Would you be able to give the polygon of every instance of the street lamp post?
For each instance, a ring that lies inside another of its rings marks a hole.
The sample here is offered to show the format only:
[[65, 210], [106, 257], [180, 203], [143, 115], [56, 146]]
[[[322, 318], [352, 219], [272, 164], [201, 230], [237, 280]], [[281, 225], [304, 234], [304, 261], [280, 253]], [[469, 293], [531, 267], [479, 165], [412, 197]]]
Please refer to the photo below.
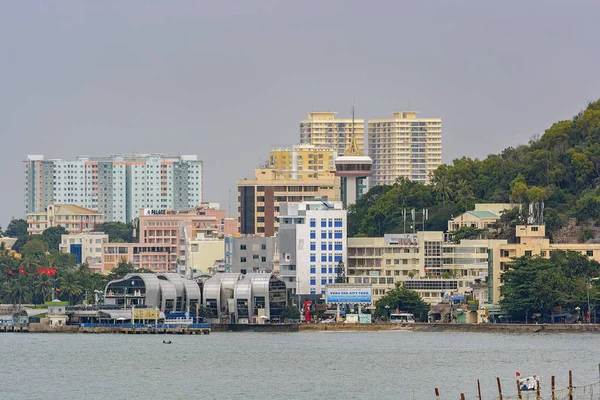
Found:
[[389, 322], [390, 317], [389, 312], [390, 306], [388, 305], [385, 306], [386, 312], [386, 317]]
[[581, 321], [580, 320], [580, 312], [581, 308], [580, 307], [576, 307], [575, 309], [577, 312], [577, 322]]

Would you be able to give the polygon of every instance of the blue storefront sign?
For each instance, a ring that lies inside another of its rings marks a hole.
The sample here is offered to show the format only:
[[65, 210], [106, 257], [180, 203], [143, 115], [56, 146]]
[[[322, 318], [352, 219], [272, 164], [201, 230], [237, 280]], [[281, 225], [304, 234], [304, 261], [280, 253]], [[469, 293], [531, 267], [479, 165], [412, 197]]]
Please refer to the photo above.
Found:
[[346, 288], [332, 287], [328, 287], [326, 291], [326, 301], [331, 304], [340, 303], [355, 304], [360, 303], [364, 303], [368, 304], [372, 302], [372, 289], [369, 287], [358, 287], [354, 288], [350, 287]]

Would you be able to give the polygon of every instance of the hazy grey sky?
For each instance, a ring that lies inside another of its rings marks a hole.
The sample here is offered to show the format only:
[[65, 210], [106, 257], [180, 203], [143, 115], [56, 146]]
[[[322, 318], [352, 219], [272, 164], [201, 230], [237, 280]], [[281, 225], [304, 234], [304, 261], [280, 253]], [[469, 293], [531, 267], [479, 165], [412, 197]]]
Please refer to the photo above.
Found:
[[68, 159], [80, 154], [101, 155], [132, 151], [198, 154], [205, 163], [205, 199], [227, 205], [230, 188], [235, 211], [235, 180], [253, 176], [253, 168], [268, 157], [269, 146], [299, 142], [299, 122], [310, 109], [338, 111], [340, 116], [348, 118], [353, 100], [358, 118], [384, 118], [411, 105], [424, 116], [443, 117], [443, 153], [445, 163], [462, 156], [483, 157], [511, 145], [524, 143], [559, 119], [570, 118], [590, 101], [600, 98], [600, 55], [598, 41], [599, 1], [261, 1], [21, 1], [0, 1], [0, 159], [4, 181], [0, 191], [0, 223], [4, 228], [12, 216], [24, 216], [23, 161], [29, 153]]

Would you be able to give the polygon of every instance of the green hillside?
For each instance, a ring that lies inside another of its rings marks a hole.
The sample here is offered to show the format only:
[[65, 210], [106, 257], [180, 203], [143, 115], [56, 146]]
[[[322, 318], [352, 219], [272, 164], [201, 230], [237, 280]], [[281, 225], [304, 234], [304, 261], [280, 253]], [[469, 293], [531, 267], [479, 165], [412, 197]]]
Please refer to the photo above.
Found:
[[[465, 157], [453, 161], [452, 165], [442, 165], [434, 172], [431, 185], [427, 186], [400, 179], [392, 186], [373, 187], [349, 212], [349, 236], [380, 236], [386, 233], [404, 232], [403, 209], [429, 209], [429, 218], [425, 223], [425, 230], [446, 230], [448, 219], [472, 207], [475, 202], [505, 203], [512, 202], [526, 204], [543, 200], [545, 204], [544, 218], [550, 235], [555, 235], [573, 219], [580, 228], [580, 240], [590, 239], [595, 236], [596, 224], [600, 217], [600, 100], [589, 104], [587, 108], [572, 119], [554, 123], [539, 139], [531, 140], [528, 145], [507, 148], [499, 154], [493, 154], [482, 160]], [[517, 214], [513, 213], [506, 216], [507, 222], [513, 222]], [[406, 232], [413, 231], [408, 220]], [[417, 229], [422, 229], [419, 223]]]

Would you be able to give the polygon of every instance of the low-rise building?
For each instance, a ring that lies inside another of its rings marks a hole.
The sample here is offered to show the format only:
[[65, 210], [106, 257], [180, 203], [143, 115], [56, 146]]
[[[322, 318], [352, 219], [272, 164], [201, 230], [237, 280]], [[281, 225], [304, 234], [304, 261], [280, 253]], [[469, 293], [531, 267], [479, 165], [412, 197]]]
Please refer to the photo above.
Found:
[[287, 293], [285, 283], [271, 273], [251, 273], [247, 274], [231, 273], [218, 273], [211, 278], [203, 282], [203, 304], [208, 310], [211, 316], [209, 322], [217, 323], [224, 321], [234, 323], [250, 324], [263, 323], [267, 321], [278, 321], [283, 322], [283, 312], [287, 304]]
[[459, 244], [451, 241], [450, 236], [441, 232], [419, 232], [415, 234], [389, 234], [382, 238], [348, 238], [348, 255], [347, 274], [350, 283], [370, 283], [373, 287], [373, 301], [377, 300], [399, 283], [409, 289], [417, 291], [427, 303], [436, 303], [453, 294], [463, 294], [472, 292], [475, 284], [487, 280], [494, 257], [498, 258], [500, 245], [507, 244], [506, 240], [462, 240]]
[[74, 254], [77, 258], [77, 264], [87, 263], [88, 265], [97, 264], [102, 262], [102, 246], [109, 243], [109, 239], [108, 235], [101, 232], [86, 232], [84, 233], [75, 233], [61, 236], [61, 242], [59, 245], [59, 249], [61, 252]]
[[178, 254], [170, 252], [172, 247], [156, 245], [137, 243], [106, 243], [102, 245], [102, 256], [103, 272], [109, 272], [121, 262], [132, 263], [136, 269], [141, 268], [151, 270], [155, 272], [178, 272], [179, 268], [178, 259]]
[[154, 274], [146, 273], [136, 273], [127, 275], [121, 279], [112, 281], [107, 284], [104, 295], [104, 304], [118, 306], [122, 308], [139, 307], [159, 310], [166, 314], [173, 313], [195, 312], [201, 301], [201, 295], [200, 288], [195, 281], [186, 279], [177, 274], [171, 273]]
[[187, 239], [186, 244], [186, 271], [188, 279], [197, 274], [205, 274], [209, 272], [216, 262], [224, 258], [225, 250], [224, 239], [213, 237], [205, 237], [202, 235], [198, 236], [199, 237]]
[[503, 212], [518, 207], [518, 204], [506, 204], [502, 203], [482, 204], [475, 204], [475, 209], [471, 211], [468, 211], [448, 221], [448, 232], [452, 232], [464, 227], [468, 227], [480, 229], [494, 230], [496, 229], [495, 225], [500, 218]]
[[77, 233], [88, 232], [94, 230], [95, 226], [104, 222], [102, 214], [98, 212], [72, 204], [54, 204], [46, 207], [46, 211], [42, 212], [27, 213], [28, 234], [40, 234], [45, 230], [52, 227], [62, 226], [70, 233]]
[[241, 273], [243, 274], [255, 272], [273, 272], [273, 262], [274, 256], [277, 246], [278, 237], [264, 237], [252, 235], [245, 236], [229, 237], [225, 238], [225, 268], [226, 272]]

